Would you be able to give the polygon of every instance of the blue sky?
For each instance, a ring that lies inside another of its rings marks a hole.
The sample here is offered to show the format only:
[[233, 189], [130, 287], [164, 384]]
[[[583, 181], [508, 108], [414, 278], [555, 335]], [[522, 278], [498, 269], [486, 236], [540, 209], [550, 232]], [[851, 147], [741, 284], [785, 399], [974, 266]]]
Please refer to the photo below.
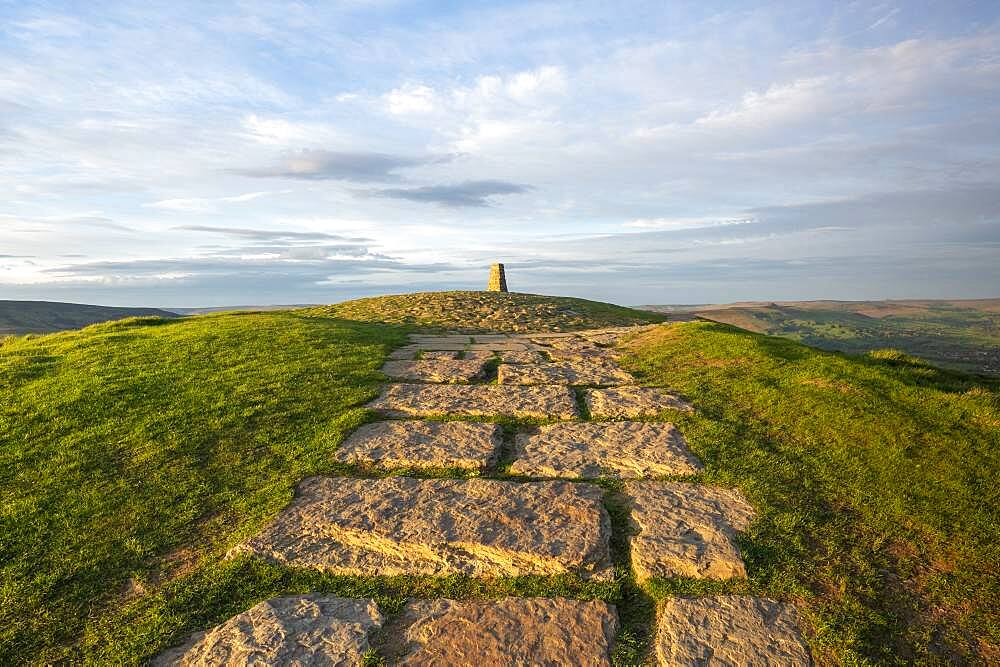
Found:
[[993, 2], [606, 2], [542, 3], [361, 1], [329, 2], [0, 2], [0, 298], [175, 306], [330, 302], [378, 293], [484, 287], [490, 262], [505, 261], [514, 291], [575, 295], [629, 304], [725, 302], [750, 299], [1000, 297], [1000, 4]]

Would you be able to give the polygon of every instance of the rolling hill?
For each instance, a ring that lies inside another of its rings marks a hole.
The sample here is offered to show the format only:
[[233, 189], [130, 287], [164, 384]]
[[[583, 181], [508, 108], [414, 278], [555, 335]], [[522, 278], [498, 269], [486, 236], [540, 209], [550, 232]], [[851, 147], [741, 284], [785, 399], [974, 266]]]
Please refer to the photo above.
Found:
[[48, 333], [76, 329], [97, 323], [130, 317], [149, 316], [169, 318], [178, 317], [176, 313], [154, 308], [130, 308], [41, 301], [20, 301], [0, 300], [0, 335], [17, 335], [29, 333]]
[[1000, 381], [936, 368], [897, 351], [848, 357], [713, 322], [671, 323], [645, 330], [624, 343], [622, 364], [645, 384], [668, 386], [695, 404], [695, 413], [673, 417], [706, 469], [695, 479], [740, 488], [759, 514], [740, 544], [749, 576], [724, 583], [675, 577], [638, 585], [622, 560], [612, 582], [587, 582], [569, 576], [509, 578], [336, 576], [224, 555], [285, 507], [303, 477], [341, 471], [331, 454], [349, 432], [374, 417], [362, 406], [379, 392], [381, 363], [413, 332], [469, 327], [482, 330], [496, 322], [542, 330], [647, 323], [658, 316], [588, 301], [520, 295], [476, 299], [458, 292], [359, 301], [299, 311], [212, 314], [178, 319], [134, 318], [46, 336], [5, 339], [0, 350], [0, 663], [141, 663], [196, 630], [210, 627], [274, 594], [313, 591], [376, 599], [383, 609], [398, 609], [406, 597], [478, 598], [551, 595], [610, 601], [620, 607], [617, 664], [633, 664], [644, 659], [655, 603], [669, 596], [723, 592], [763, 594], [796, 603], [814, 659], [821, 664], [985, 663], [1000, 658], [999, 500], [994, 474], [1000, 465]]
[[695, 314], [701, 318], [725, 323], [755, 332], [790, 338], [819, 348], [857, 354], [888, 347], [895, 348], [945, 367], [1000, 376], [1000, 299], [940, 300], [750, 302], [720, 305], [678, 306], [641, 306], [654, 312]]

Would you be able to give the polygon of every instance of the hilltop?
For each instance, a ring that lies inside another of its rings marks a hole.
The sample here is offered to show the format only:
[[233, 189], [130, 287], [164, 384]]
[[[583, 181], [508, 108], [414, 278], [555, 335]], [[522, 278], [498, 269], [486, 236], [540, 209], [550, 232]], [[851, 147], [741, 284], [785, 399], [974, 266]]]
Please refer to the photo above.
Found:
[[94, 305], [42, 301], [18, 301], [0, 300], [0, 336], [12, 334], [17, 335], [28, 333], [48, 333], [79, 328], [97, 323], [130, 317], [153, 316], [168, 318], [178, 317], [176, 313], [160, 309], [148, 308], [113, 307]]
[[[728, 592], [770, 596], [796, 604], [813, 656], [820, 664], [990, 662], [1000, 657], [1000, 582], [996, 574], [1000, 536], [1000, 499], [993, 479], [1000, 464], [1000, 381], [943, 370], [893, 350], [849, 357], [711, 322], [672, 323], [646, 330], [621, 344], [622, 364], [644, 384], [669, 387], [694, 405], [695, 413], [670, 415], [705, 468], [693, 481], [740, 488], [759, 515], [740, 542], [748, 577], [722, 582], [670, 577], [636, 583], [619, 543], [614, 580], [594, 583], [570, 576], [497, 578], [333, 576], [224, 554], [258, 531], [291, 501], [296, 484], [310, 475], [355, 475], [332, 455], [346, 436], [375, 416], [362, 406], [379, 394], [382, 364], [416, 328], [483, 330], [505, 314], [546, 330], [644, 322], [659, 316], [577, 299], [458, 292], [377, 298], [291, 312], [213, 314], [179, 319], [137, 318], [46, 336], [8, 339], [0, 345], [0, 577], [0, 662], [142, 662], [197, 630], [206, 629], [276, 594], [317, 591], [350, 597], [374, 597], [383, 609], [398, 610], [407, 597], [493, 598], [514, 595], [601, 599], [618, 605], [623, 622], [617, 638], [617, 664], [636, 664], [648, 649], [654, 605], [670, 597]], [[499, 420], [508, 436], [533, 421]], [[622, 511], [610, 506], [617, 531], [628, 525]], [[502, 466], [491, 477], [518, 480]], [[423, 475], [457, 477], [444, 468]], [[376, 477], [401, 471], [362, 471]]]
[[663, 322], [668, 318], [663, 315], [585, 299], [528, 294], [475, 291], [451, 291], [418, 293], [367, 298], [303, 310], [306, 315], [344, 318], [349, 320], [407, 325], [466, 333], [543, 331], [554, 332]]

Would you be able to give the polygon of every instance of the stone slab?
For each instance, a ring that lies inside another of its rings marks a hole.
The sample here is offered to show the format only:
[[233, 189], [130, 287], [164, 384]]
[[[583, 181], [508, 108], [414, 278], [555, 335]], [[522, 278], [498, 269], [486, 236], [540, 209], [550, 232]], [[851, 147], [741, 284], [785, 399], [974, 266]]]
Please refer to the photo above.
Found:
[[517, 351], [526, 351], [532, 348], [533, 346], [521, 343], [515, 343], [502, 343], [474, 344], [470, 345], [468, 349], [474, 351], [508, 352]]
[[419, 348], [413, 345], [409, 345], [395, 350], [388, 355], [388, 359], [393, 360], [411, 360], [415, 358], [419, 349]]
[[575, 419], [578, 415], [574, 393], [567, 387], [559, 386], [444, 385], [417, 384], [388, 384], [381, 396], [366, 406], [390, 416], [422, 416], [445, 415], [468, 416], [499, 415], [542, 418]]
[[673, 424], [637, 422], [567, 422], [540, 427], [532, 431], [519, 433], [515, 439], [515, 460], [510, 469], [512, 473], [535, 477], [606, 478], [640, 479], [656, 476], [697, 474], [703, 467], [688, 449], [686, 441]]
[[479, 360], [490, 360], [497, 356], [497, 353], [491, 350], [467, 350], [462, 357], [465, 359], [470, 360], [474, 359]]
[[458, 358], [460, 352], [452, 350], [453, 351], [423, 351], [420, 356], [421, 360], [427, 361], [430, 360], [453, 360]]
[[414, 361], [396, 360], [386, 361], [381, 370], [383, 374], [395, 379], [442, 383], [470, 382], [478, 378], [484, 373], [485, 361], [476, 359], [468, 360], [431, 359]]
[[559, 384], [578, 385], [619, 385], [634, 382], [632, 376], [615, 365], [606, 363], [596, 363], [589, 361], [559, 361], [542, 364], [501, 364], [498, 368], [498, 382], [502, 385], [555, 385]]
[[682, 577], [724, 579], [746, 576], [744, 564], [736, 541], [737, 533], [746, 530], [754, 517], [754, 510], [738, 491], [699, 484], [664, 482], [631, 482], [626, 484], [625, 493], [630, 502], [633, 534], [631, 540], [632, 565], [638, 580], [643, 581], [652, 577]]
[[602, 601], [582, 601], [563, 598], [506, 598], [495, 600], [416, 600], [408, 602], [399, 618], [394, 620], [386, 633], [389, 638], [384, 650], [391, 663], [413, 667], [460, 665], [498, 666], [502, 665], [608, 667], [618, 623], [616, 609]]
[[808, 650], [799, 633], [797, 614], [793, 606], [768, 599], [743, 596], [714, 596], [701, 598], [669, 598], [659, 610], [655, 647], [658, 661], [661, 666], [688, 666], [717, 665], [721, 667], [742, 667], [746, 665], [776, 665], [802, 667], [812, 664]]
[[528, 350], [530, 351], [509, 351], [501, 353], [501, 359], [503, 363], [512, 364], [533, 364], [542, 363], [547, 360], [541, 352]]
[[502, 429], [499, 425], [464, 421], [444, 422], [401, 420], [365, 424], [349, 436], [334, 453], [335, 460], [346, 463], [379, 465], [385, 467], [411, 467], [418, 468], [445, 467], [484, 471], [496, 462], [502, 442]]
[[600, 487], [563, 481], [521, 483], [483, 479], [417, 479], [398, 477], [375, 479], [312, 477], [299, 483], [294, 501], [256, 536], [230, 551], [230, 555], [248, 553], [287, 566], [313, 568], [336, 574], [371, 576], [414, 575], [443, 576], [457, 574], [482, 577], [574, 574], [585, 579], [609, 579], [614, 575], [609, 549], [610, 519], [603, 505]]
[[369, 632], [382, 626], [384, 619], [372, 599], [348, 599], [312, 594], [300, 596], [279, 597], [267, 600], [207, 631], [196, 633], [184, 645], [167, 651], [154, 659], [151, 663], [158, 667], [171, 666], [200, 667], [208, 665], [230, 666], [255, 665], [360, 665], [369, 645], [368, 638]]
[[613, 387], [605, 389], [593, 389], [585, 391], [585, 401], [590, 414], [593, 418], [610, 418], [619, 419], [656, 417], [662, 412], [668, 410], [687, 412], [694, 412], [691, 404], [664, 389], [655, 387], [636, 387]]

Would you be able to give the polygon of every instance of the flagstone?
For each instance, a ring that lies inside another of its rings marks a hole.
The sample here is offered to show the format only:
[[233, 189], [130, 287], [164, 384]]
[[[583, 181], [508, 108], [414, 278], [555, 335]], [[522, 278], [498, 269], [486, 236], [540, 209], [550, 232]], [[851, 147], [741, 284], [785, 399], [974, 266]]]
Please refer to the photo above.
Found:
[[802, 667], [812, 664], [808, 650], [800, 635], [797, 614], [793, 606], [764, 598], [728, 595], [697, 598], [667, 598], [658, 614], [655, 648], [659, 664], [665, 667], [715, 665], [722, 667], [742, 667], [746, 665], [776, 665]]
[[389, 416], [427, 416], [446, 415], [477, 416], [500, 415], [531, 418], [575, 419], [578, 415], [575, 397], [571, 389], [565, 386], [507, 386], [497, 385], [391, 384], [386, 386], [381, 396], [366, 406]]
[[584, 360], [562, 361], [540, 364], [501, 364], [498, 369], [498, 383], [502, 385], [554, 385], [558, 384], [581, 385], [617, 385], [630, 383], [634, 381], [631, 375], [621, 369], [617, 365]]
[[393, 621], [384, 650], [392, 663], [412, 667], [447, 665], [535, 665], [609, 667], [618, 620], [615, 608], [600, 600], [581, 601], [563, 598], [505, 598], [496, 600], [414, 600], [407, 603], [398, 619]]
[[602, 477], [636, 479], [656, 476], [697, 474], [703, 467], [688, 449], [686, 441], [673, 424], [637, 422], [567, 422], [540, 427], [517, 435], [515, 441], [515, 459], [510, 469], [511, 473], [536, 477], [598, 478]]
[[485, 369], [485, 360], [474, 359], [470, 360], [424, 359], [415, 361], [395, 360], [386, 361], [381, 369], [382, 373], [394, 379], [444, 383], [467, 382], [473, 381], [482, 375]]
[[611, 418], [620, 419], [657, 417], [663, 412], [669, 410], [692, 412], [694, 408], [687, 402], [663, 388], [627, 386], [629, 387], [613, 387], [602, 389], [589, 389], [585, 391], [585, 400], [590, 416], [597, 418]]
[[267, 600], [207, 631], [196, 633], [183, 645], [160, 654], [151, 663], [157, 667], [223, 665], [236, 667], [249, 664], [274, 666], [289, 665], [360, 665], [369, 646], [368, 635], [382, 626], [384, 619], [372, 599], [348, 599], [315, 594], [273, 598]]
[[319, 569], [332, 574], [369, 576], [462, 574], [483, 577], [573, 574], [585, 579], [610, 579], [613, 575], [609, 544], [611, 526], [599, 486], [560, 481], [521, 483], [483, 479], [415, 479], [400, 477], [373, 479], [313, 477], [300, 482], [293, 502], [256, 536], [230, 551], [231, 557], [246, 552], [283, 565]]
[[394, 420], [363, 425], [347, 438], [334, 453], [335, 460], [346, 463], [378, 465], [384, 467], [413, 467], [417, 468], [442, 467], [483, 471], [495, 464], [502, 442], [502, 429], [499, 425], [461, 421], [443, 422], [408, 420]]
[[700, 484], [665, 482], [628, 482], [624, 492], [630, 503], [633, 534], [630, 541], [633, 568], [639, 581], [655, 577], [682, 577], [724, 579], [746, 576], [745, 567], [736, 541], [738, 533], [747, 529], [756, 513], [738, 491]]

